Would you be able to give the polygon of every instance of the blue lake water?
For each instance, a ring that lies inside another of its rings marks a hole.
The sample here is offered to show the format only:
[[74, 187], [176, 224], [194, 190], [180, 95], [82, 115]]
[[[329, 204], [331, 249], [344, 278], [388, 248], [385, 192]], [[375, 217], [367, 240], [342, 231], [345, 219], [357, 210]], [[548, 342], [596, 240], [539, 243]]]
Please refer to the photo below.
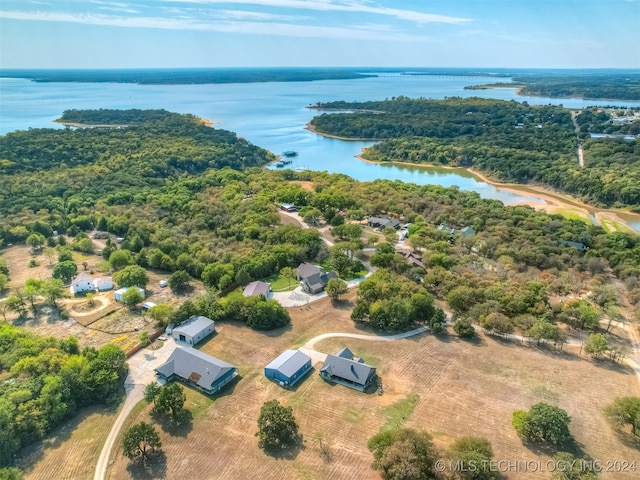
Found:
[[[578, 99], [558, 99], [517, 96], [516, 89], [464, 90], [464, 86], [495, 82], [495, 78], [483, 77], [423, 76], [407, 76], [385, 73], [376, 78], [303, 82], [189, 85], [145, 85], [106, 83], [38, 83], [23, 79], [0, 79], [0, 134], [31, 128], [62, 127], [52, 123], [66, 109], [112, 108], [160, 108], [181, 113], [190, 113], [217, 122], [216, 127], [233, 131], [252, 142], [277, 154], [287, 150], [297, 151], [292, 167], [346, 174], [358, 180], [367, 181], [380, 178], [426, 184], [435, 184], [476, 191], [484, 198], [496, 199], [512, 205], [526, 200], [544, 203], [538, 199], [505, 191], [478, 180], [463, 169], [445, 169], [413, 166], [368, 164], [353, 157], [373, 142], [356, 142], [325, 138], [303, 128], [318, 111], [304, 108], [317, 103], [337, 100], [354, 101], [379, 100], [396, 96], [420, 97], [441, 99], [452, 96], [468, 97], [473, 96], [521, 101], [525, 100], [531, 104], [561, 104], [567, 107], [578, 108], [593, 105], [611, 105], [611, 101], [586, 101]], [[640, 102], [614, 102], [619, 105], [640, 106]]]

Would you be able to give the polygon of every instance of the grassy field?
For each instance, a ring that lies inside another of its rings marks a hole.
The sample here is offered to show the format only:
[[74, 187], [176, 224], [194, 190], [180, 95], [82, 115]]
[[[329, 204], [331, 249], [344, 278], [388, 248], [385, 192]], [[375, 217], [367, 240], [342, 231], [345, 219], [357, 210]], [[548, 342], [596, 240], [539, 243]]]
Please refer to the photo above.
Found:
[[83, 410], [72, 419], [46, 437], [37, 447], [26, 448], [19, 459], [18, 464], [25, 472], [25, 480], [71, 480], [92, 479], [95, 471], [95, 466], [102, 447], [110, 430], [116, 415], [116, 411], [108, 410], [103, 407], [91, 407]]
[[[428, 334], [393, 342], [379, 342], [331, 337], [316, 346], [323, 352], [333, 352], [348, 345], [356, 354], [377, 363], [384, 389], [384, 395], [364, 394], [339, 385], [331, 386], [318, 377], [319, 364], [293, 391], [284, 390], [263, 377], [263, 366], [291, 345], [300, 345], [317, 334], [330, 331], [357, 332], [349, 318], [353, 290], [346, 303], [335, 309], [327, 299], [292, 311], [293, 326], [267, 334], [252, 331], [240, 325], [221, 324], [217, 335], [202, 346], [202, 350], [238, 366], [242, 377], [217, 397], [210, 399], [196, 392], [189, 392], [188, 406], [193, 417], [178, 431], [160, 424], [164, 455], [147, 473], [148, 477], [215, 479], [257, 478], [266, 479], [366, 479], [379, 477], [370, 467], [372, 458], [366, 447], [368, 439], [382, 428], [404, 425], [428, 430], [439, 447], [445, 448], [455, 439], [469, 435], [482, 435], [492, 441], [496, 459], [516, 461], [543, 460], [550, 458], [548, 452], [532, 451], [519, 440], [511, 426], [511, 412], [545, 401], [566, 409], [572, 418], [571, 431], [585, 453], [598, 460], [631, 460], [638, 457], [637, 446], [626, 444], [609, 428], [601, 411], [615, 396], [640, 395], [637, 379], [630, 370], [607, 362], [595, 363], [570, 352], [557, 352], [484, 337], [470, 343], [451, 336], [434, 337]], [[265, 454], [257, 447], [256, 422], [262, 402], [275, 398], [292, 407], [304, 439], [300, 448], [276, 458]], [[117, 453], [108, 478], [138, 478], [142, 473], [129, 467], [126, 459]], [[549, 479], [550, 473], [521, 471], [505, 475], [511, 479]], [[130, 423], [150, 419], [147, 406], [129, 419]], [[633, 474], [602, 474], [603, 479], [633, 479]]]

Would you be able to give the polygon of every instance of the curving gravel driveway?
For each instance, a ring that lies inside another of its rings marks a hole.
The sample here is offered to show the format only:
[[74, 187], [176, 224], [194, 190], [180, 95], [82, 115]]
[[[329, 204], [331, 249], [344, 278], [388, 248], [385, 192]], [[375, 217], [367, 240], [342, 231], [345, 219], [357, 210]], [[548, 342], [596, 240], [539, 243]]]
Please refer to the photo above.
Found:
[[163, 364], [173, 352], [177, 345], [172, 338], [168, 337], [163, 346], [157, 350], [142, 349], [130, 357], [127, 361], [129, 368], [128, 374], [125, 380], [125, 401], [115, 421], [99, 456], [93, 480], [105, 480], [107, 468], [109, 464], [113, 447], [125, 420], [136, 404], [142, 400], [145, 386], [156, 379], [154, 369]]

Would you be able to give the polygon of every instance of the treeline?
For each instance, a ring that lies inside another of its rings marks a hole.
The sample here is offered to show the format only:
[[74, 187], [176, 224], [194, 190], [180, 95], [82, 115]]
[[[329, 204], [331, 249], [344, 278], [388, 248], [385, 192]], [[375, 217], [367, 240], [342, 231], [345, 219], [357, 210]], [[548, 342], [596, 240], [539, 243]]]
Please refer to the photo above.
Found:
[[[620, 207], [627, 206], [640, 207], [640, 190], [637, 186], [640, 175], [640, 142], [630, 142], [619, 139], [590, 139], [587, 130], [592, 125], [610, 124], [610, 116], [596, 110], [588, 110], [576, 117], [584, 141], [585, 169], [579, 166], [576, 152], [577, 144], [575, 129], [568, 111], [555, 106], [533, 107], [523, 103], [471, 98], [467, 99], [453, 98], [438, 100], [410, 99], [401, 97], [386, 101], [357, 103], [335, 102], [318, 106], [355, 110], [354, 113], [324, 114], [314, 118], [312, 123], [319, 132], [348, 137], [385, 140], [365, 150], [363, 158], [380, 162], [390, 161], [471, 167], [475, 167], [502, 181], [523, 183], [538, 182], [575, 195], [594, 205]], [[376, 113], [357, 111], [362, 109], [378, 111]], [[617, 132], [623, 133], [624, 128], [617, 128]], [[633, 122], [626, 130], [632, 130]]]
[[[163, 109], [148, 110], [134, 109], [123, 110], [107, 109], [90, 109], [84, 110], [73, 109], [64, 111], [62, 116], [55, 121], [62, 123], [75, 123], [89, 125], [130, 125], [139, 124], [164, 120], [176, 114], [167, 111]], [[189, 115], [184, 116], [189, 118]]]
[[331, 68], [257, 68], [253, 69], [239, 68], [217, 68], [208, 69], [200, 68], [198, 69], [141, 69], [69, 70], [43, 70], [3, 69], [1, 77], [18, 78], [28, 78], [38, 82], [81, 82], [98, 83], [102, 82], [117, 83], [131, 83], [143, 85], [161, 85], [242, 83], [332, 80], [357, 79], [371, 77], [376, 75], [364, 74], [349, 69]]
[[640, 100], [640, 74], [627, 72], [623, 73], [592, 73], [585, 75], [546, 75], [542, 74], [528, 75], [515, 75], [512, 80], [517, 83], [524, 83], [524, 87], [519, 91], [523, 95], [554, 97], [576, 97], [590, 99]]
[[108, 345], [98, 350], [90, 347], [80, 350], [77, 340], [73, 337], [62, 340], [35, 335], [5, 323], [0, 323], [0, 375], [4, 381], [0, 393], [0, 467], [8, 466], [14, 455], [20, 448], [40, 439], [67, 418], [73, 415], [83, 406], [115, 401], [121, 393], [127, 368], [124, 353], [115, 345]]

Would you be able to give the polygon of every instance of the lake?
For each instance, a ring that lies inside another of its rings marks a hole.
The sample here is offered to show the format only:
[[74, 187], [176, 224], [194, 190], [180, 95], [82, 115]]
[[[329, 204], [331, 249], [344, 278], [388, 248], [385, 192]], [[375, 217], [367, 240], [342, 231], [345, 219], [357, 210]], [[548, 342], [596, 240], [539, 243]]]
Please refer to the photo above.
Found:
[[[304, 82], [186, 85], [147, 85], [104, 83], [37, 83], [24, 79], [0, 78], [0, 135], [19, 129], [50, 127], [63, 128], [51, 122], [68, 109], [121, 108], [164, 109], [181, 113], [191, 113], [218, 123], [214, 127], [230, 130], [258, 145], [278, 154], [288, 150], [298, 151], [291, 167], [346, 174], [358, 180], [368, 181], [380, 178], [425, 184], [438, 184], [446, 187], [453, 186], [478, 192], [482, 197], [500, 200], [507, 204], [516, 204], [524, 201], [544, 203], [541, 199], [504, 191], [478, 179], [464, 169], [447, 169], [432, 167], [369, 164], [353, 157], [373, 142], [345, 141], [323, 137], [306, 130], [305, 126], [318, 111], [305, 108], [316, 103], [338, 100], [353, 101], [380, 100], [397, 96], [420, 97], [440, 99], [453, 96], [467, 97], [474, 96], [507, 100], [526, 101], [530, 104], [554, 104], [574, 108], [611, 105], [612, 101], [587, 101], [579, 99], [558, 99], [518, 96], [514, 88], [479, 90], [464, 90], [465, 86], [495, 82], [493, 77], [424, 76], [406, 76], [385, 72], [377, 78]], [[640, 107], [640, 102], [621, 102], [617, 105]]]

